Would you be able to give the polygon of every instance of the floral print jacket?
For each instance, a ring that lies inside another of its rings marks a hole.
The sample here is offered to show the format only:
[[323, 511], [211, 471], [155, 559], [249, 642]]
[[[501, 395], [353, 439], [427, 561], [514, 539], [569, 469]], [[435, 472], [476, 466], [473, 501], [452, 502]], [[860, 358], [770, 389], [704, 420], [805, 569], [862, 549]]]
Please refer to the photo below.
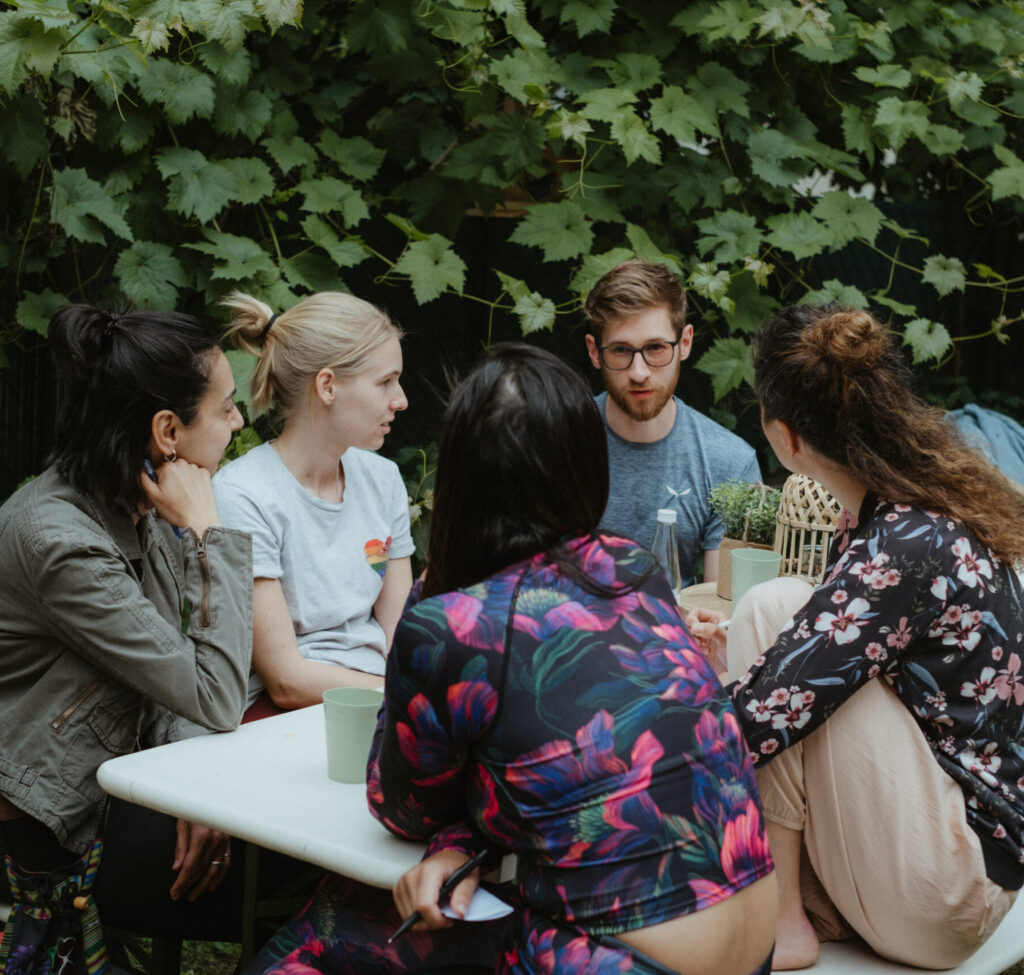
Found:
[[684, 626], [669, 588], [646, 549], [615, 535], [580, 536], [567, 544], [569, 569], [543, 553], [470, 587], [423, 600], [403, 614], [389, 658], [385, 697], [369, 766], [368, 794], [372, 812], [391, 830], [406, 837], [435, 838], [432, 847], [484, 848], [519, 854], [518, 885], [527, 911], [573, 925], [593, 936], [645, 926], [715, 904], [772, 871], [751, 762], [730, 701]]
[[824, 582], [782, 631], [778, 640], [730, 690], [756, 763], [765, 764], [771, 756], [809, 734], [867, 681], [882, 676], [915, 716], [941, 766], [964, 789], [968, 822], [981, 838], [990, 874], [1006, 887], [1019, 887], [1024, 876], [1024, 634], [1021, 582], [1010, 566], [997, 559], [963, 522], [915, 507], [882, 501], [869, 495], [862, 504], [857, 524], [837, 530]]

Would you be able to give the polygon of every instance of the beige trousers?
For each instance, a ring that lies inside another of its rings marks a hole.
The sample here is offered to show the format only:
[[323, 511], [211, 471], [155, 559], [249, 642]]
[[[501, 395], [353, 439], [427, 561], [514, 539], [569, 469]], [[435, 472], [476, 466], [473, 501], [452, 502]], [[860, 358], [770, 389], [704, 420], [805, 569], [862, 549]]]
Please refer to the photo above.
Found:
[[[906, 964], [937, 969], [955, 967], [979, 948], [1012, 905], [1017, 892], [1004, 890], [987, 878], [979, 840], [966, 821], [963, 791], [938, 764], [914, 718], [885, 681], [876, 678], [856, 692], [824, 724], [757, 773], [765, 819], [803, 833], [805, 857], [801, 865], [801, 890], [806, 910], [821, 940], [841, 940], [858, 934], [881, 956]], [[729, 675], [734, 678], [745, 671], [754, 659], [774, 643], [783, 625], [809, 598], [812, 587], [795, 579], [781, 578], [751, 589], [735, 609], [728, 637]]]

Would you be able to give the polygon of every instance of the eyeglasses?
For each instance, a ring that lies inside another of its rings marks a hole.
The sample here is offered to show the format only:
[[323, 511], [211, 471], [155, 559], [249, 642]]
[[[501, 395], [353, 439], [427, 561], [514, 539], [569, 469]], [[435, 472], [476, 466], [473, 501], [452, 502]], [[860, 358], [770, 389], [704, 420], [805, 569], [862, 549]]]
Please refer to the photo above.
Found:
[[624, 344], [614, 343], [598, 348], [601, 363], [607, 369], [616, 371], [627, 370], [632, 366], [635, 356], [639, 353], [647, 365], [653, 368], [664, 367], [672, 361], [676, 347], [680, 340], [671, 341], [663, 340], [648, 343], [639, 349]]

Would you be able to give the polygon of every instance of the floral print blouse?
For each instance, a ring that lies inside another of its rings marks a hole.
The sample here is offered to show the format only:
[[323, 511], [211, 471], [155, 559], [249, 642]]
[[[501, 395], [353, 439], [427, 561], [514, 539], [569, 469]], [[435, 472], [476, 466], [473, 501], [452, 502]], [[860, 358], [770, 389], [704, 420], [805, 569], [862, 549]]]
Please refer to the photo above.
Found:
[[[370, 761], [367, 790], [372, 811], [390, 829], [402, 836], [434, 839], [431, 849], [447, 846], [519, 854], [518, 886], [528, 910], [598, 935], [650, 925], [718, 903], [772, 870], [751, 761], [729, 699], [686, 630], [669, 588], [646, 550], [617, 535], [583, 535], [566, 545], [573, 572], [543, 553], [470, 587], [423, 600], [403, 614], [389, 659], [384, 702]], [[577, 572], [597, 584], [585, 587]]]
[[773, 755], [809, 734], [867, 681], [882, 676], [915, 716], [941, 766], [964, 789], [968, 821], [981, 840], [990, 876], [1005, 887], [1019, 888], [1024, 877], [1024, 732], [1024, 612], [1020, 580], [1010, 566], [997, 559], [964, 524], [947, 516], [867, 495], [855, 526], [837, 530], [824, 582], [785, 627], [776, 642], [730, 690], [756, 763], [763, 766]]

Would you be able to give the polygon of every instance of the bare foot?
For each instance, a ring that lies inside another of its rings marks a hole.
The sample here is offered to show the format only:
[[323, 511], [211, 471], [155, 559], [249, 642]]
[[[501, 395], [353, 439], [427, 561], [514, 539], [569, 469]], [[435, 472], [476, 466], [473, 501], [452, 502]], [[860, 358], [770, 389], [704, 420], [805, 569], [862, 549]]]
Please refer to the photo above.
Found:
[[807, 968], [815, 964], [819, 956], [820, 946], [817, 936], [805, 912], [801, 908], [781, 914], [776, 929], [776, 941], [773, 956], [772, 971], [783, 971]]

